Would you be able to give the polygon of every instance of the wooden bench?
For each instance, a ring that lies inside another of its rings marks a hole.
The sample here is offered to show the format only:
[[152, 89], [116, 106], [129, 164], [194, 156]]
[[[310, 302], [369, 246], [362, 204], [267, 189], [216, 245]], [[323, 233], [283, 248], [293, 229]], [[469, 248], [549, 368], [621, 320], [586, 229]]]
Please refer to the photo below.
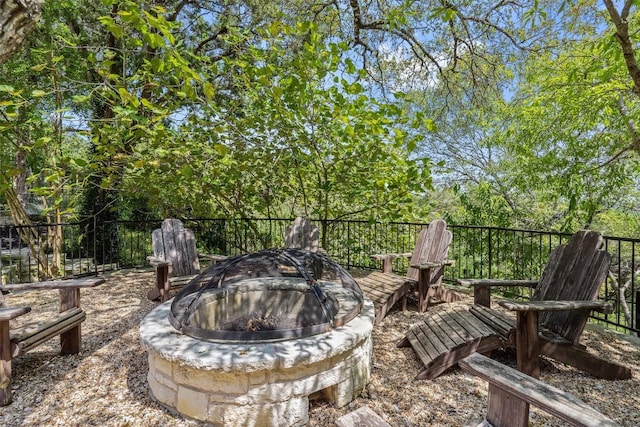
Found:
[[363, 406], [358, 409], [347, 414], [337, 419], [335, 423], [336, 427], [392, 427], [377, 414], [367, 406]]
[[533, 405], [573, 425], [595, 427], [619, 426], [614, 421], [586, 404], [572, 395], [512, 368], [502, 364], [480, 354], [476, 353], [458, 362], [461, 368], [489, 382], [489, 390], [487, 416], [484, 420], [467, 425], [477, 427], [524, 427], [528, 426], [529, 404]]
[[398, 348], [411, 346], [423, 363], [423, 369], [416, 377], [416, 379], [432, 379], [437, 377], [451, 366], [450, 360], [458, 360], [475, 352], [486, 353], [502, 347], [503, 344], [498, 334], [474, 316], [469, 316], [466, 309], [460, 308], [432, 314], [429, 322], [420, 322], [410, 328], [403, 339], [397, 344]]
[[[105, 279], [97, 277], [5, 285], [0, 285], [0, 406], [5, 406], [11, 403], [11, 362], [13, 358], [23, 354], [54, 337], [60, 335], [61, 354], [76, 354], [80, 352], [81, 346], [81, 323], [86, 319], [86, 313], [80, 308], [80, 289], [97, 286], [104, 283]], [[31, 311], [31, 307], [6, 307], [2, 293], [32, 290], [52, 290], [59, 289], [60, 301], [58, 314], [46, 320], [25, 325], [11, 330], [9, 321]]]
[[374, 302], [375, 312], [375, 325], [381, 323], [387, 313], [398, 301], [402, 299], [402, 311], [405, 311], [407, 307], [407, 301], [406, 296], [410, 291], [412, 287], [412, 281], [392, 273], [373, 272], [364, 278], [357, 279], [358, 284], [364, 294]]

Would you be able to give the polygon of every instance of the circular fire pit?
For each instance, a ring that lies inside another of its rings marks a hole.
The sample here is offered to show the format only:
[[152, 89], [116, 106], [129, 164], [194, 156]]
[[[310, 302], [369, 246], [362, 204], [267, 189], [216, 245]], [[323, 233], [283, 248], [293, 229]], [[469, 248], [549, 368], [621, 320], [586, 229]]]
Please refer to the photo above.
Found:
[[[189, 291], [157, 307], [144, 318], [140, 328], [141, 340], [149, 355], [149, 385], [153, 397], [164, 405], [186, 416], [217, 425], [278, 426], [299, 426], [307, 423], [309, 398], [325, 398], [339, 407], [346, 405], [363, 390], [369, 379], [372, 344], [371, 335], [374, 319], [374, 307], [348, 280], [354, 280], [330, 262], [320, 267], [314, 253], [308, 266], [314, 266], [313, 275], [299, 274], [300, 264], [294, 271], [279, 261], [274, 264], [282, 274], [263, 277], [256, 273], [255, 265], [245, 265], [245, 274], [228, 274], [229, 282], [219, 281], [219, 274], [225, 266], [216, 267], [217, 286], [208, 289], [202, 280]], [[329, 280], [316, 280], [314, 276], [321, 276]]]

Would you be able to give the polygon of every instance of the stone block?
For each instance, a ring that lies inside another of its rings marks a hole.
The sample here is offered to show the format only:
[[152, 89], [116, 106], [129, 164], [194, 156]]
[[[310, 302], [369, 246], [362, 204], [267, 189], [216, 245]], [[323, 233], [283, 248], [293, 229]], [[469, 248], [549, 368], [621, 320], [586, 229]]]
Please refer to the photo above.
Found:
[[207, 394], [200, 391], [189, 388], [190, 387], [179, 386], [178, 388], [176, 409], [182, 414], [201, 421], [207, 421], [209, 409], [209, 398]]
[[175, 407], [177, 400], [177, 390], [171, 388], [159, 383], [150, 372], [148, 375], [148, 382], [152, 397], [158, 401], [168, 406]]
[[290, 399], [292, 396], [293, 382], [283, 382], [281, 383], [268, 383], [253, 387], [248, 391], [247, 396], [251, 398], [253, 402], [261, 403], [274, 402], [281, 402]]
[[157, 382], [166, 387], [171, 389], [172, 390], [177, 392], [177, 385], [173, 380], [172, 378], [168, 377], [160, 371], [153, 371], [149, 370], [149, 375], [153, 375], [153, 377]]
[[173, 374], [173, 362], [167, 360], [161, 357], [156, 353], [152, 351], [148, 351], [148, 357], [149, 367], [150, 371], [160, 371], [166, 376], [171, 378]]
[[217, 393], [222, 393], [231, 395], [236, 394], [245, 394], [249, 389], [249, 379], [247, 374], [240, 372], [223, 372], [212, 370], [207, 370], [197, 369], [183, 365], [175, 365], [173, 372], [173, 377], [176, 383], [181, 384], [187, 384], [192, 388]]
[[307, 397], [298, 399], [292, 399], [286, 402], [239, 406], [228, 406], [225, 410], [225, 425], [233, 426], [254, 427], [295, 426], [301, 426], [307, 424], [309, 420], [308, 415], [308, 409], [309, 405]]

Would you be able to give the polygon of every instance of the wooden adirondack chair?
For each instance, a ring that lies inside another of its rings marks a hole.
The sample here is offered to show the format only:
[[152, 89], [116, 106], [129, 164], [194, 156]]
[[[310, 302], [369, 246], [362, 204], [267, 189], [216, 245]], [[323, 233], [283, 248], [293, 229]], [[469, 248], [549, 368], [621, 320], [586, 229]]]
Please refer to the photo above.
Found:
[[[448, 249], [452, 239], [452, 233], [446, 229], [446, 223], [442, 220], [436, 220], [431, 223], [419, 233], [413, 253], [372, 255], [372, 258], [382, 262], [382, 272], [375, 272], [357, 281], [364, 294], [374, 302], [376, 314], [375, 324], [379, 324], [396, 302], [402, 299], [402, 310], [406, 309], [406, 296], [417, 287], [419, 311], [424, 312], [430, 303], [436, 300], [448, 302], [456, 301], [460, 299], [458, 295], [443, 287], [441, 283], [444, 267], [453, 264], [453, 260], [446, 260]], [[392, 273], [392, 260], [403, 257], [410, 258], [409, 268], [405, 277]]]
[[180, 220], [168, 218], [163, 221], [160, 228], [153, 231], [152, 236], [152, 244], [154, 255], [147, 257], [148, 262], [155, 267], [156, 277], [156, 283], [148, 293], [149, 299], [154, 300], [160, 298], [161, 302], [168, 300], [171, 287], [177, 287], [185, 284], [200, 272], [200, 258], [206, 258], [213, 262], [223, 260], [228, 257], [221, 255], [213, 255], [199, 254], [196, 249], [195, 238], [192, 230], [185, 228]]
[[287, 227], [285, 234], [285, 248], [301, 249], [316, 252], [319, 250], [319, 232], [317, 227], [306, 217], [297, 217], [292, 224]]
[[[572, 236], [568, 244], [558, 246], [551, 254], [540, 281], [483, 279], [475, 280], [458, 279], [460, 285], [474, 286], [474, 304], [469, 310], [457, 309], [427, 316], [411, 328], [398, 346], [412, 346], [421, 359], [425, 367], [417, 379], [432, 379], [474, 352], [488, 352], [503, 346], [516, 346], [518, 370], [534, 377], [539, 377], [539, 354], [544, 355], [583, 370], [598, 378], [611, 379], [631, 379], [631, 372], [629, 368], [604, 360], [586, 351], [579, 341], [591, 310], [608, 313], [613, 310], [610, 304], [596, 300], [601, 285], [606, 277], [611, 257], [602, 247], [603, 239], [599, 233], [591, 231], [580, 231]], [[516, 311], [516, 319], [490, 308], [490, 286], [536, 286], [531, 302], [500, 301], [499, 305], [508, 310]]]

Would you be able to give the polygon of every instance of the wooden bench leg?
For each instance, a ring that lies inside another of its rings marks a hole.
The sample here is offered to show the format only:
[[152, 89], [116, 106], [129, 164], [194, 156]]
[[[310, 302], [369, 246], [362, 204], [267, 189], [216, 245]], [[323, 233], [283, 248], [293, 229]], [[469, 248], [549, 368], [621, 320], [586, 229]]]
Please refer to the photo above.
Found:
[[529, 416], [529, 403], [514, 396], [514, 395], [504, 391], [498, 387], [490, 383], [489, 386], [487, 414], [487, 420], [495, 427], [527, 427]]
[[516, 342], [516, 355], [518, 370], [534, 378], [540, 378], [540, 368], [539, 357], [540, 353], [538, 331], [538, 311], [517, 311]]
[[[81, 349], [81, 327], [79, 324], [71, 329], [60, 334], [61, 354], [78, 354]], [[59, 312], [63, 312], [72, 308], [76, 307], [80, 308], [80, 288], [75, 288], [73, 289], [60, 289], [60, 301]]]
[[12, 374], [11, 367], [12, 359], [10, 338], [9, 331], [9, 321], [0, 321], [0, 406], [5, 406], [11, 403], [12, 398], [11, 391], [11, 386]]

